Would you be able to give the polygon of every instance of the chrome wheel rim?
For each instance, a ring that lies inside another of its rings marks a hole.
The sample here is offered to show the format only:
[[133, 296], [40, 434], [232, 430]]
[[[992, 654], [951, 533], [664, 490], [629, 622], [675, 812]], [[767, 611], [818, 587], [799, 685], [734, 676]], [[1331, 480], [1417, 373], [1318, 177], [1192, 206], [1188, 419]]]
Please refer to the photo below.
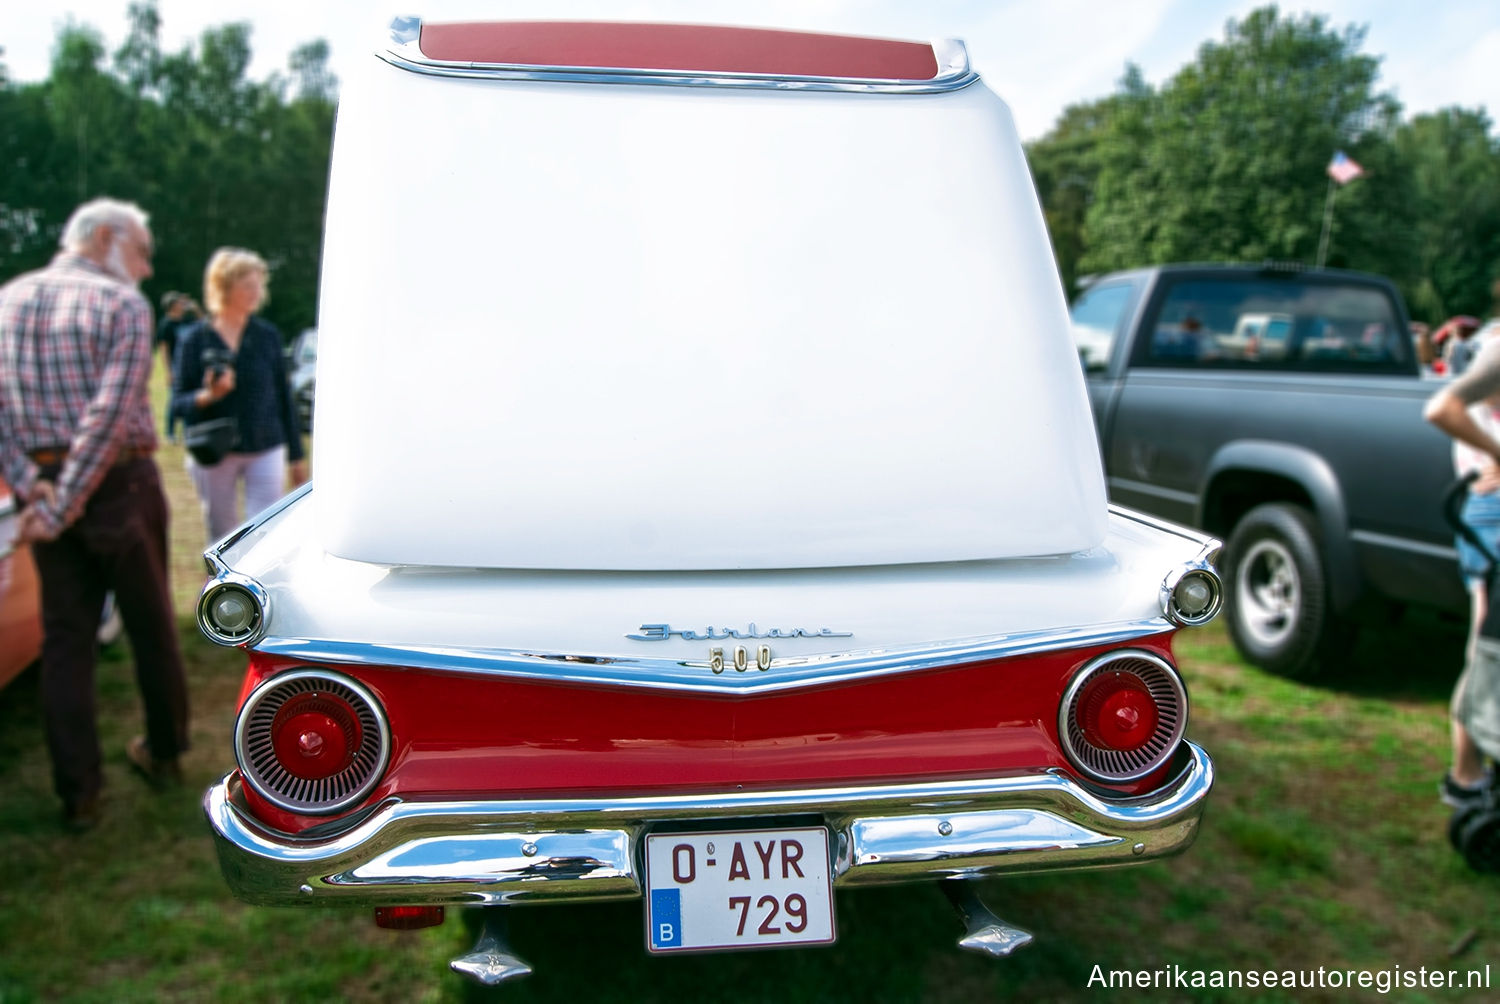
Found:
[[1236, 618], [1246, 634], [1259, 646], [1273, 648], [1283, 644], [1294, 632], [1301, 603], [1302, 587], [1294, 560], [1289, 550], [1281, 542], [1267, 539], [1256, 542], [1246, 552], [1238, 564], [1236, 575]]

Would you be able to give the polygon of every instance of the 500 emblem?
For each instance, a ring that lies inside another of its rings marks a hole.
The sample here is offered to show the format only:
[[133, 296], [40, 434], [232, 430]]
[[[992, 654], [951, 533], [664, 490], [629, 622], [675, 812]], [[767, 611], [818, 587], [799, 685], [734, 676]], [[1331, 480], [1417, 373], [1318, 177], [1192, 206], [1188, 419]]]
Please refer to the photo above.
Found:
[[[735, 646], [732, 657], [734, 669], [738, 672], [746, 672], [749, 666], [749, 654], [745, 646]], [[716, 674], [722, 673], [725, 668], [724, 648], [714, 646], [710, 651], [709, 667]], [[765, 671], [771, 667], [772, 655], [769, 646], [761, 645], [756, 650], [755, 664], [758, 670]]]

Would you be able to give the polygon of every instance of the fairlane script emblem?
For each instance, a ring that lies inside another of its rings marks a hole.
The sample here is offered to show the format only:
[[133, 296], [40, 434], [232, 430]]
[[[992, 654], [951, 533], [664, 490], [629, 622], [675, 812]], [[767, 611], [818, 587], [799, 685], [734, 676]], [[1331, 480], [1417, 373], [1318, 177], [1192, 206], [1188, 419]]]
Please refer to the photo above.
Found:
[[817, 629], [795, 628], [790, 629], [776, 628], [760, 631], [752, 621], [745, 631], [729, 628], [719, 629], [709, 626], [702, 632], [689, 629], [672, 629], [669, 624], [642, 624], [640, 628], [641, 634], [626, 634], [627, 639], [645, 641], [665, 641], [675, 635], [689, 641], [737, 639], [853, 637], [852, 632], [839, 632], [826, 628]]

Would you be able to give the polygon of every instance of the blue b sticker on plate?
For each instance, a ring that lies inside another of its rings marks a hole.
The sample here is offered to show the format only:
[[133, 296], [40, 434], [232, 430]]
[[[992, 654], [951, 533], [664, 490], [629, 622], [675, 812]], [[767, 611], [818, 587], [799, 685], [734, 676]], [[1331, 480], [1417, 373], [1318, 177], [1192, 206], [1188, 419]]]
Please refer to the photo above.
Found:
[[651, 936], [653, 948], [672, 948], [681, 944], [680, 916], [681, 912], [680, 890], [674, 888], [651, 890]]

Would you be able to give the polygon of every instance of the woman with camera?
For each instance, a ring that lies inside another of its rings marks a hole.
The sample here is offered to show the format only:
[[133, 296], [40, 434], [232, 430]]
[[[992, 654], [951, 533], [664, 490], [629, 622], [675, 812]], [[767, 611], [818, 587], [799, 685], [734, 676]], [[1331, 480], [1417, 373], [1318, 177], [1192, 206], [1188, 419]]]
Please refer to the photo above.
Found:
[[217, 541], [244, 520], [237, 507], [239, 484], [244, 482], [245, 514], [256, 514], [282, 497], [287, 472], [294, 487], [306, 481], [307, 472], [300, 432], [288, 384], [280, 331], [254, 314], [265, 301], [269, 270], [264, 260], [249, 250], [222, 247], [212, 255], [205, 273], [204, 300], [210, 315], [183, 335], [173, 380], [173, 405], [185, 422], [184, 438], [190, 456], [189, 468], [202, 504], [209, 542]]

